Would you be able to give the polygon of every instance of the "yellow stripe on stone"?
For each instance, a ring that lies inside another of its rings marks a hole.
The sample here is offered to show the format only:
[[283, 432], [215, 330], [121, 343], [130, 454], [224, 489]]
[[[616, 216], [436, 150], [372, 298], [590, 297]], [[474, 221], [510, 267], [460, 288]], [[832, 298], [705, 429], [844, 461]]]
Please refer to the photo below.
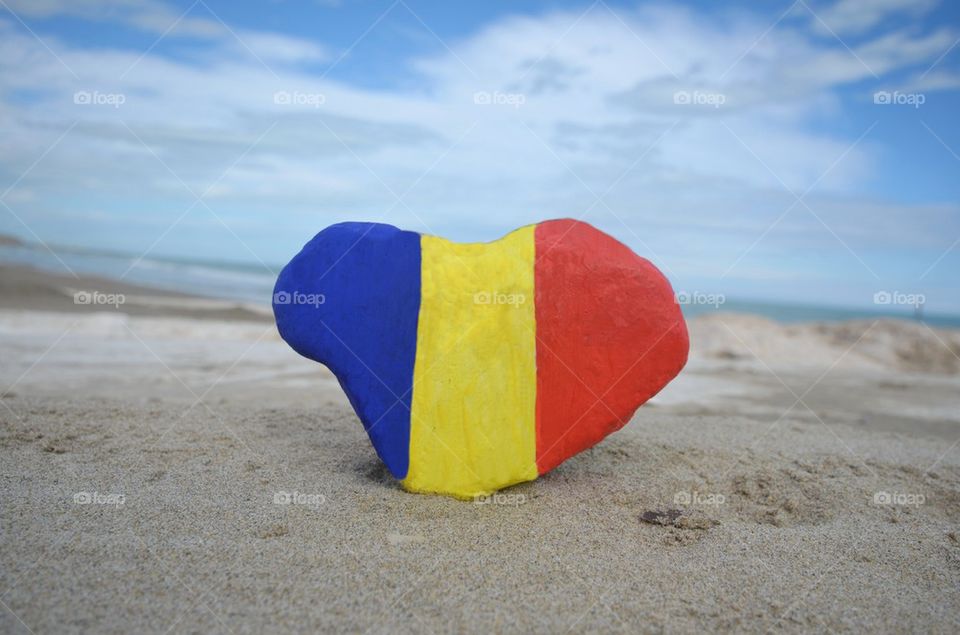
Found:
[[421, 237], [421, 295], [413, 385], [409, 471], [402, 484], [409, 491], [451, 493], [463, 499], [490, 493], [506, 485], [536, 479], [536, 361], [534, 289], [534, 226], [528, 226], [491, 243], [461, 244], [430, 236]]

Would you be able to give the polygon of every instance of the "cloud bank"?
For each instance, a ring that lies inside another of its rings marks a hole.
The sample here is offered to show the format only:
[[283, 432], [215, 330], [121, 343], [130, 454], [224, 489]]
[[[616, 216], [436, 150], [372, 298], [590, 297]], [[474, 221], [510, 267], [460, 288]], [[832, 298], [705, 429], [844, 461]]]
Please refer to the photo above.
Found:
[[[431, 54], [392, 60], [405, 88], [369, 88], [333, 73], [340, 56], [361, 54], [363, 41], [348, 51], [284, 34], [227, 26], [202, 3], [183, 14], [160, 2], [7, 2], [13, 14], [0, 14], [0, 167], [6, 183], [4, 228], [24, 234], [22, 222], [44, 239], [172, 254], [281, 262], [324, 225], [344, 220], [376, 220], [463, 240], [489, 240], [517, 226], [551, 217], [576, 216], [614, 234], [664, 269], [679, 286], [699, 285], [758, 297], [854, 303], [893, 283], [921, 285], [946, 308], [960, 308], [954, 284], [945, 274], [957, 253], [923, 274], [960, 233], [956, 202], [883, 195], [884, 159], [891, 150], [879, 133], [888, 112], [872, 103], [874, 91], [888, 87], [949, 94], [959, 86], [948, 62], [937, 61], [958, 40], [957, 28], [900, 26], [932, 9], [934, 3], [848, 2], [813, 8], [800, 1], [774, 16], [732, 11], [707, 18], [673, 3], [611, 9], [605, 2], [535, 15], [509, 15], [479, 26], [470, 37], [441, 41]], [[162, 39], [149, 50], [118, 46], [80, 46], [20, 23], [38, 25], [55, 15], [107, 23]], [[416, 11], [402, 1], [388, 10], [389, 14]]]

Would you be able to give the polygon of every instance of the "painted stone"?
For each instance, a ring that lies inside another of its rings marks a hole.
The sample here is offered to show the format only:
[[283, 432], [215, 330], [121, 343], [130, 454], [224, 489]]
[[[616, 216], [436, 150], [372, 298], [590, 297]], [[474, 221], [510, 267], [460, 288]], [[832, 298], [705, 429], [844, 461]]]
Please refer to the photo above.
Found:
[[627, 424], [636, 410], [678, 374], [686, 362], [689, 344], [686, 326], [668, 280], [650, 263], [621, 243], [584, 222], [564, 219], [523, 227], [491, 243], [457, 243], [376, 223], [341, 223], [318, 233], [282, 271], [275, 286], [273, 306], [280, 335], [297, 353], [328, 366], [340, 382], [380, 458], [406, 490], [471, 498], [538, 477]]

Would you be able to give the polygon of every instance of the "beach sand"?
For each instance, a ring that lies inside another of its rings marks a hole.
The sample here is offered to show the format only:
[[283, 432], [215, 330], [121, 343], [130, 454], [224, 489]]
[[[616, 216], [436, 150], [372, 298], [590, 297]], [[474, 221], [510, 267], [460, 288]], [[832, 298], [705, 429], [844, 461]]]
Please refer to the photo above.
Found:
[[[692, 357], [686, 370], [619, 432], [535, 482], [512, 487], [490, 501], [472, 502], [404, 493], [383, 469], [331, 373], [289, 351], [263, 311], [96, 280], [63, 277], [5, 266], [0, 276], [0, 498], [0, 628], [4, 632], [608, 632], [686, 632], [727, 629], [742, 632], [957, 632], [960, 627], [960, 333], [896, 320], [784, 326], [748, 315], [718, 314], [691, 320]], [[118, 306], [75, 305], [71, 295], [79, 289], [124, 294], [137, 300]]]

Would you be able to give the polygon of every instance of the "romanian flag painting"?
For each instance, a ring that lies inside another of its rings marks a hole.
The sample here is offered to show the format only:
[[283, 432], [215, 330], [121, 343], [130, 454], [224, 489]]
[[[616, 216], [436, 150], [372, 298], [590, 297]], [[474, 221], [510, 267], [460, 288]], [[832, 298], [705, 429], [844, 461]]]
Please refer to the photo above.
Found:
[[377, 223], [342, 223], [323, 230], [282, 270], [275, 287], [273, 306], [280, 334], [297, 352], [329, 367], [339, 381], [381, 460], [406, 490], [471, 498], [538, 477], [627, 424], [635, 411], [679, 373], [686, 361], [689, 343], [686, 327], [669, 282], [653, 265], [616, 240], [582, 221], [556, 220], [523, 227], [491, 243], [458, 243]]

